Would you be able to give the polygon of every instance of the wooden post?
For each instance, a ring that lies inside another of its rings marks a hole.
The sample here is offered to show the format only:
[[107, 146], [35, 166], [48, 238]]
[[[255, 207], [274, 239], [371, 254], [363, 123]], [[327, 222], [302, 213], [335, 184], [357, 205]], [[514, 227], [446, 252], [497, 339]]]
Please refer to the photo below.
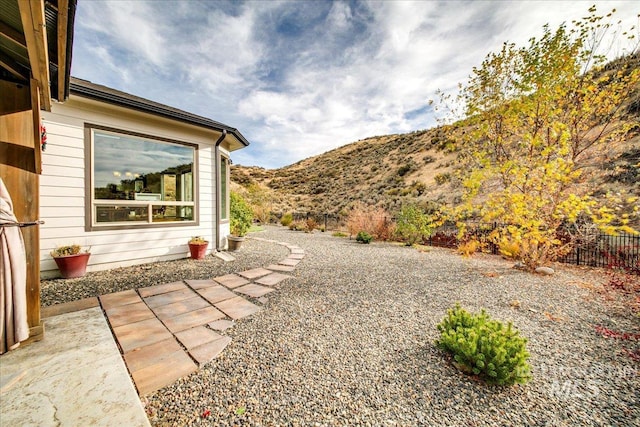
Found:
[[[16, 218], [20, 223], [39, 220], [39, 187], [40, 157], [40, 109], [38, 87], [33, 81], [28, 85], [2, 84], [3, 95], [0, 107], [0, 150], [2, 162], [0, 166], [0, 176], [3, 180], [12, 199]], [[27, 267], [27, 316], [30, 329], [30, 341], [41, 339], [45, 333], [40, 317], [40, 266], [39, 225], [21, 228], [25, 244]]]

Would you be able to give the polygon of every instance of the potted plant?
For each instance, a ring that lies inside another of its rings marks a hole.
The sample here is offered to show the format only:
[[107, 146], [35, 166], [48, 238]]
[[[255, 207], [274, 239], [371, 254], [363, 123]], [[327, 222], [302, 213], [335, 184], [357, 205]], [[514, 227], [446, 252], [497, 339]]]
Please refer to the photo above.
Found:
[[228, 241], [229, 251], [236, 251], [240, 248], [241, 244], [244, 240], [244, 237], [252, 225], [253, 219], [253, 214], [251, 209], [243, 197], [239, 194], [232, 191], [230, 194], [230, 230], [231, 234], [227, 239]]
[[191, 257], [193, 259], [205, 259], [206, 252], [209, 242], [200, 236], [195, 236], [190, 239], [188, 243], [190, 251]]
[[67, 245], [65, 246], [60, 246], [50, 252], [51, 255], [56, 263], [63, 278], [67, 279], [72, 278], [76, 278], [84, 276], [86, 272], [86, 268], [90, 255], [89, 249], [82, 251], [81, 246], [79, 245]]

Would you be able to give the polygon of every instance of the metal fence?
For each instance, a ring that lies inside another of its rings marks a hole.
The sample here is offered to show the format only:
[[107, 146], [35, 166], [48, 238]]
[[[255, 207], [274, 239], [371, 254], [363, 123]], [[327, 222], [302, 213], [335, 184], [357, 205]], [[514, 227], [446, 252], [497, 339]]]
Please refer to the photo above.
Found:
[[[640, 235], [633, 235], [625, 233], [613, 236], [596, 229], [581, 230], [580, 235], [573, 238], [573, 243], [566, 255], [557, 260], [562, 263], [595, 267], [617, 267], [624, 266], [629, 271], [636, 274], [640, 274]], [[338, 214], [320, 213], [309, 212], [305, 213], [292, 213], [294, 221], [305, 221], [312, 218], [320, 228], [327, 231], [347, 231], [347, 217]], [[463, 240], [473, 239], [479, 241], [485, 251], [495, 254], [499, 254], [499, 248], [488, 236], [501, 224], [493, 224], [475, 223], [468, 225]], [[449, 248], [457, 248], [462, 240], [458, 238], [459, 230], [454, 224], [448, 224], [437, 228], [423, 243], [431, 246]], [[567, 235], [560, 235], [559, 239], [567, 241]], [[279, 219], [282, 215], [276, 215], [275, 219]], [[393, 221], [394, 217], [387, 220]]]

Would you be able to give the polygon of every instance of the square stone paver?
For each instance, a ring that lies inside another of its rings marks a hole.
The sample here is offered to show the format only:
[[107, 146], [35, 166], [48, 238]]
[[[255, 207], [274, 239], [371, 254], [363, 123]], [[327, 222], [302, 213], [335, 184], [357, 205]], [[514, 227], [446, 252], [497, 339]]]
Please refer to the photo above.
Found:
[[119, 292], [103, 295], [99, 297], [101, 303], [104, 310], [117, 306], [130, 304], [140, 302], [141, 300], [139, 296], [135, 290], [127, 290]]
[[186, 280], [187, 283], [194, 289], [198, 289], [205, 288], [213, 286], [219, 286], [219, 284], [215, 282], [215, 281], [211, 279], [206, 279], [208, 280]]
[[270, 274], [255, 281], [257, 283], [268, 286], [273, 286], [279, 283], [284, 280], [292, 277], [292, 276], [276, 272]]
[[175, 333], [187, 329], [203, 325], [208, 323], [226, 317], [223, 313], [212, 306], [190, 312], [164, 320], [165, 325], [171, 332]]
[[145, 301], [149, 307], [153, 308], [173, 303], [187, 299], [192, 298], [197, 295], [194, 291], [188, 288], [184, 289], [170, 292], [152, 296], [145, 298]]
[[180, 378], [188, 375], [195, 371], [199, 368], [184, 351], [180, 350], [168, 355], [159, 362], [132, 372], [131, 374], [141, 396], [145, 395], [171, 384]]
[[173, 353], [177, 351], [184, 351], [174, 336], [170, 338], [159, 342], [135, 349], [123, 355], [125, 362], [130, 372], [133, 372], [158, 363], [169, 357]]
[[211, 287], [197, 290], [197, 292], [208, 301], [213, 304], [224, 300], [232, 298], [237, 295], [230, 291], [226, 288], [220, 285], [216, 285], [215, 287]]
[[198, 295], [197, 296], [173, 303], [153, 308], [153, 310], [157, 317], [163, 320], [207, 307], [210, 307], [211, 304]]
[[113, 328], [127, 324], [134, 323], [155, 317], [154, 313], [150, 310], [144, 302], [140, 301], [141, 302], [120, 306], [116, 306], [105, 310], [107, 317], [112, 328]]
[[236, 287], [235, 291], [249, 296], [255, 298], [260, 297], [270, 292], [272, 292], [276, 289], [265, 287], [267, 286], [262, 286], [254, 284], [248, 284], [237, 288]]
[[290, 258], [287, 258], [279, 262], [279, 264], [287, 266], [296, 266], [301, 260], [294, 259]]
[[239, 319], [250, 315], [260, 310], [260, 307], [250, 302], [239, 296], [237, 297], [217, 303], [214, 305], [232, 319]]
[[302, 254], [291, 253], [287, 258], [292, 259], [296, 259], [301, 260], [306, 257], [304, 256], [306, 255]]
[[223, 336], [204, 326], [199, 326], [175, 333], [175, 336], [188, 350], [221, 338]]
[[124, 354], [136, 348], [152, 344], [166, 339], [173, 338], [172, 334], [168, 330], [158, 319], [154, 318], [113, 328], [113, 331]]
[[292, 247], [294, 248], [290, 248], [291, 252], [291, 254], [305, 254], [305, 253], [304, 249], [297, 247]]
[[221, 338], [216, 340], [199, 346], [189, 350], [189, 354], [198, 362], [199, 366], [201, 366], [209, 362], [218, 356], [231, 341], [232, 339], [226, 336], [221, 336]]
[[144, 298], [156, 295], [174, 291], [185, 289], [186, 285], [182, 281], [178, 282], [175, 282], [143, 288], [138, 289], [140, 296]]
[[249, 281], [244, 278], [234, 274], [226, 274], [228, 275], [221, 276], [214, 278], [215, 281], [227, 287], [232, 289], [239, 286], [249, 283]]
[[234, 326], [234, 322], [230, 320], [222, 319], [212, 322], [208, 323], [208, 326], [213, 329], [219, 331], [224, 331]]
[[267, 267], [266, 268], [270, 270], [277, 271], [291, 272], [295, 270], [295, 267], [293, 266], [289, 266], [272, 264]]
[[248, 279], [254, 279], [259, 277], [264, 276], [270, 273], [270, 271], [264, 268], [256, 268], [254, 269], [253, 269], [238, 273], [240, 275]]

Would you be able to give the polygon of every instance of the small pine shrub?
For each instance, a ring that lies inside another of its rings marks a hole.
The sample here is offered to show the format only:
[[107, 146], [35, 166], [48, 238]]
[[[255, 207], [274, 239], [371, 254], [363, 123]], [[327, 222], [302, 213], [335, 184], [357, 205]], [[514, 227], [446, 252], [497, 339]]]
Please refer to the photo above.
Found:
[[510, 385], [517, 383], [525, 383], [531, 378], [530, 367], [527, 362], [529, 355], [525, 347], [527, 339], [519, 336], [519, 331], [513, 328], [510, 322], [505, 327], [502, 322], [494, 320], [483, 310], [478, 314], [470, 314], [457, 303], [455, 309], [448, 309], [448, 314], [437, 327], [441, 334], [440, 339], [435, 342], [438, 347], [453, 354], [454, 365], [463, 372], [477, 375], [486, 380], [489, 384]]
[[373, 236], [372, 236], [368, 233], [365, 231], [361, 231], [357, 234], [356, 241], [361, 243], [368, 244], [373, 240]]
[[345, 233], [340, 231], [337, 231], [333, 233], [332, 234], [333, 237], [338, 237], [342, 238], [344, 237], [348, 237], [348, 234]]
[[282, 217], [280, 221], [281, 225], [287, 227], [293, 222], [293, 215], [290, 213], [285, 213]]

